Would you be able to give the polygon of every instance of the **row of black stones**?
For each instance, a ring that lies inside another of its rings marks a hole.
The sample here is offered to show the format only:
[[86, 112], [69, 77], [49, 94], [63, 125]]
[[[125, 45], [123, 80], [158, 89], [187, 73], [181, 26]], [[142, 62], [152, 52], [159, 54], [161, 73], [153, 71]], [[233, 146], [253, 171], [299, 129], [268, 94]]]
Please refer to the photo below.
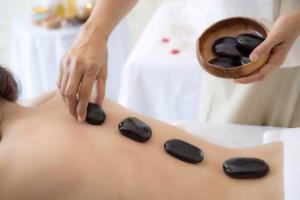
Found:
[[216, 65], [220, 67], [226, 68], [230, 68], [245, 65], [251, 62], [249, 58], [250, 55], [255, 48], [261, 44], [264, 40], [264, 38], [258, 35], [254, 34], [245, 33], [240, 35], [236, 38], [230, 37], [226, 37], [220, 38], [214, 42], [213, 46], [213, 50], [217, 57], [209, 61], [210, 64]]
[[[223, 163], [223, 169], [225, 174], [233, 178], [240, 179], [259, 178], [264, 176], [269, 172], [269, 167], [267, 163], [261, 159], [244, 157], [238, 157], [227, 160]], [[165, 142], [164, 147], [165, 151], [170, 155], [182, 161], [194, 164], [200, 163], [204, 158], [204, 152], [199, 148], [184, 141], [177, 139], [172, 139]], [[118, 129], [125, 136], [133, 140], [138, 142], [143, 143], [147, 142], [152, 136], [152, 131], [150, 126], [140, 120], [136, 118], [128, 118], [120, 122]], [[86, 122], [93, 125], [100, 125], [105, 122], [106, 117], [105, 113], [98, 105], [91, 103], [88, 104]]]

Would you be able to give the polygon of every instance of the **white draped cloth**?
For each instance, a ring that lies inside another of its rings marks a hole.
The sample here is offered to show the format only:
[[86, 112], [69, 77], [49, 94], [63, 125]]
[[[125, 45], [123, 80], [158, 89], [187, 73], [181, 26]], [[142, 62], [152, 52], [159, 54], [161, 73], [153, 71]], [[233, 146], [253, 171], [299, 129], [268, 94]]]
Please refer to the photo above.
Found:
[[[20, 80], [22, 92], [21, 94], [21, 98], [30, 98], [38, 95], [42, 93], [56, 88], [56, 83], [60, 60], [71, 46], [75, 39], [80, 29], [80, 26], [72, 26], [66, 27], [56, 30], [48, 30], [44, 28], [38, 27], [32, 24], [28, 16], [18, 18], [14, 23], [12, 36], [11, 49], [11, 68], [18, 80]], [[116, 29], [110, 37], [109, 46], [109, 77], [107, 83], [107, 96], [113, 100], [117, 100], [120, 84], [121, 70], [127, 59], [129, 46], [128, 39], [129, 36], [126, 23], [122, 22]]]
[[[152, 18], [132, 53], [124, 69], [122, 79], [122, 88], [119, 99], [120, 103], [143, 114], [165, 120], [186, 120], [197, 121], [197, 116], [207, 111], [203, 109], [199, 111], [199, 102], [205, 101], [205, 104], [212, 106], [211, 100], [207, 99], [211, 94], [204, 94], [201, 85], [203, 80], [206, 83], [204, 74], [197, 60], [196, 53], [196, 40], [207, 27], [221, 19], [237, 16], [243, 16], [253, 18], [261, 21], [270, 28], [279, 16], [293, 10], [300, 8], [300, 0], [200, 0], [192, 0], [182, 1], [175, 0], [164, 2]], [[300, 42], [298, 39], [283, 65], [285, 67], [292, 67], [299, 66], [300, 62]], [[176, 55], [170, 55], [171, 49], [178, 49], [182, 52]], [[160, 41], [165, 37], [169, 38], [170, 42], [166, 44]], [[205, 84], [205, 88], [209, 90], [215, 86]]]
[[197, 37], [199, 33], [193, 24], [188, 22], [189, 14], [182, 10], [183, 3], [177, 2], [165, 2], [157, 11], [145, 30], [134, 49], [123, 71], [121, 91], [120, 90], [119, 102], [125, 106], [145, 115], [165, 120], [177, 120], [196, 121], [198, 113], [197, 107], [199, 100], [201, 84], [202, 70], [197, 60], [195, 46]]

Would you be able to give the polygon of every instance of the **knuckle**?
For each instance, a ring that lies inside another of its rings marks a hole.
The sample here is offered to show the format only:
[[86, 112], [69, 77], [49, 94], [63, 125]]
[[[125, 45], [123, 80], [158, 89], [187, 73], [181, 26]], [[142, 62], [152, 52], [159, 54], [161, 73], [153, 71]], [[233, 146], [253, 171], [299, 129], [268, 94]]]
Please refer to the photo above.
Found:
[[97, 68], [95, 67], [91, 67], [86, 71], [85, 75], [88, 77], [89, 77], [93, 78], [97, 76], [98, 72]]
[[88, 69], [88, 71], [84, 74], [88, 77], [95, 77], [97, 75], [97, 71], [94, 69], [90, 69], [92, 68]]
[[75, 60], [75, 65], [73, 66], [77, 67], [80, 67], [83, 63], [82, 59], [79, 57]]
[[76, 91], [75, 93], [72, 89], [68, 89], [66, 90], [64, 95], [68, 98], [76, 98]]
[[78, 96], [79, 96], [79, 99], [84, 100], [90, 99], [89, 98], [88, 93], [87, 92], [83, 92], [81, 91]]
[[68, 56], [65, 56], [62, 60], [62, 66], [67, 67], [69, 64], [71, 60], [72, 59]]

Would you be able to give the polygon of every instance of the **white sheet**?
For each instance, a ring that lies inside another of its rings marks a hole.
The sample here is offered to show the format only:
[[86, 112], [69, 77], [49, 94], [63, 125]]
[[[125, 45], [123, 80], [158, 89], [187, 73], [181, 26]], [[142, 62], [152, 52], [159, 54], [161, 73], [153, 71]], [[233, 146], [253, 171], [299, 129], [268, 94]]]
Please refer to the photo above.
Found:
[[245, 148], [263, 144], [263, 139], [264, 133], [272, 131], [279, 131], [284, 128], [269, 127], [257, 126], [239, 125], [233, 124], [213, 124], [203, 123], [185, 122], [172, 122], [170, 123], [181, 128], [188, 132], [201, 138], [211, 143], [226, 147], [235, 148]]
[[[124, 68], [121, 83], [122, 82], [119, 99], [119, 103], [142, 114], [163, 120], [178, 120], [197, 121], [198, 113], [198, 108], [201, 86], [202, 70], [197, 60], [195, 47], [196, 39], [199, 35], [199, 32], [191, 22], [190, 17], [185, 9], [188, 5], [184, 0], [178, 3], [166, 1], [157, 11], [152, 19], [132, 52], [128, 61]], [[175, 55], [170, 52], [177, 48], [180, 52]], [[169, 39], [169, 42], [162, 42], [163, 38]], [[199, 13], [204, 10], [199, 8]]]
[[280, 141], [283, 141], [284, 145], [284, 182], [285, 200], [300, 200], [300, 159], [299, 155], [300, 141], [300, 128], [291, 129], [271, 127], [253, 126], [230, 124], [202, 124], [190, 122], [170, 122], [171, 124], [183, 129], [188, 132], [201, 138], [209, 142], [226, 147], [235, 148], [243, 148], [252, 147], [258, 145]]
[[299, 155], [300, 145], [300, 128], [296, 128], [292, 129], [286, 129], [279, 131], [273, 131], [269, 132], [264, 135], [264, 143], [269, 143], [277, 141], [283, 141], [284, 147], [284, 184], [285, 196], [285, 200], [299, 200], [300, 198], [300, 159]]

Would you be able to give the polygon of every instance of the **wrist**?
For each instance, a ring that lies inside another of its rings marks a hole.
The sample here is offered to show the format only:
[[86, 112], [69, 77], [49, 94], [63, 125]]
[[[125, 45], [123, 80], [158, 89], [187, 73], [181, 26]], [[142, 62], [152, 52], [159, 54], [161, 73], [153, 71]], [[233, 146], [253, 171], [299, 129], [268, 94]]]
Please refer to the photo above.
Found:
[[298, 10], [295, 12], [296, 18], [295, 18], [297, 30], [297, 36], [299, 36], [300, 34], [300, 23], [299, 25], [300, 18], [300, 10]]
[[104, 41], [105, 42], [107, 42], [109, 37], [110, 33], [104, 25], [96, 25], [92, 23], [87, 23], [89, 22], [85, 23], [81, 29], [81, 30], [80, 34], [87, 39], [92, 41], [94, 43], [100, 43]]
[[299, 36], [300, 32], [300, 26], [298, 22], [299, 22], [300, 18], [300, 10], [295, 10], [297, 11], [293, 11], [285, 16], [286, 17], [286, 21], [289, 22], [289, 20], [294, 28], [294, 32], [295, 30], [294, 34], [297, 36]]

